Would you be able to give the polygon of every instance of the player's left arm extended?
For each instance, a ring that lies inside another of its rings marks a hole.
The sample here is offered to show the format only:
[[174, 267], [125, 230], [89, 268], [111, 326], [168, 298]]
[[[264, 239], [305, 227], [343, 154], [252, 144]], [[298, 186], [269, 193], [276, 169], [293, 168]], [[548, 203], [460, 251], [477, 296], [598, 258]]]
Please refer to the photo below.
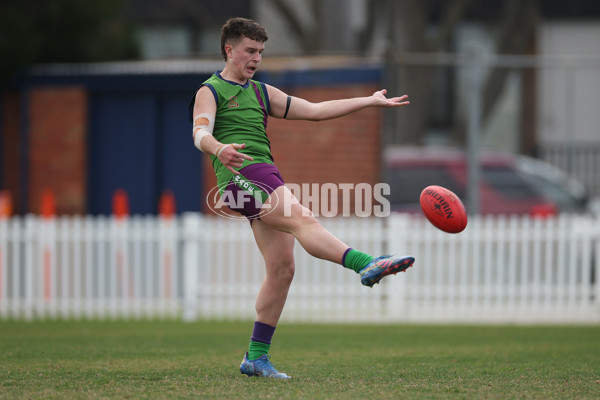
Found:
[[341, 117], [362, 109], [369, 107], [384, 107], [388, 108], [405, 106], [409, 104], [407, 95], [389, 98], [386, 97], [387, 92], [385, 88], [369, 96], [326, 101], [317, 103], [313, 103], [301, 98], [289, 96], [280, 90], [271, 86], [267, 85], [271, 106], [271, 115], [277, 118], [318, 121]]

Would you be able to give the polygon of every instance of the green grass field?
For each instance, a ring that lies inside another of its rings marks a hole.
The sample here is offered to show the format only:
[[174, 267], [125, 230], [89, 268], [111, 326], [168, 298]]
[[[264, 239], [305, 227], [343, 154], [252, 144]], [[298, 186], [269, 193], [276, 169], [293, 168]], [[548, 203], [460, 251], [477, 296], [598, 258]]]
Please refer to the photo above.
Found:
[[133, 399], [197, 398], [250, 399], [523, 399], [600, 399], [600, 326], [572, 327], [424, 326], [402, 325], [311, 325], [281, 324], [277, 331], [271, 353], [276, 367], [294, 377], [289, 381], [253, 378], [240, 375], [238, 367], [251, 333], [251, 323], [207, 322], [188, 324], [172, 321], [144, 322], [27, 322], [0, 321], [0, 399], [93, 399], [110, 398]]

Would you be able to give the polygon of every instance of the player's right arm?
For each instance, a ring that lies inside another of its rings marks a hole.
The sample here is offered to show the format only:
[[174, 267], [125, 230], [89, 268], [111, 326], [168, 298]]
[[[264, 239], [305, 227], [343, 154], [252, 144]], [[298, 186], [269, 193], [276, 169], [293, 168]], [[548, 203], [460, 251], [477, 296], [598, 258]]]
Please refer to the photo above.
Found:
[[252, 160], [252, 157], [237, 151], [245, 147], [245, 143], [239, 144], [235, 143], [231, 144], [223, 144], [213, 137], [213, 130], [217, 106], [211, 91], [207, 86], [202, 86], [196, 94], [193, 115], [193, 137], [195, 146], [203, 152], [217, 156], [220, 162], [229, 170], [235, 174], [240, 174], [234, 169], [242, 167], [243, 159]]

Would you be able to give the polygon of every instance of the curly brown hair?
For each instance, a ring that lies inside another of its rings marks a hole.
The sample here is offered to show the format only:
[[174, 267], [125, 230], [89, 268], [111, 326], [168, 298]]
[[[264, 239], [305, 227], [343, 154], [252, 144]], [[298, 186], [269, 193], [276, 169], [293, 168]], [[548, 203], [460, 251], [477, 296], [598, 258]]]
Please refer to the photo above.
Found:
[[260, 24], [253, 20], [239, 17], [228, 19], [221, 29], [221, 52], [225, 61], [227, 61], [227, 56], [225, 50], [225, 45], [228, 44], [239, 41], [245, 37], [260, 42], [266, 42], [268, 38], [265, 28]]

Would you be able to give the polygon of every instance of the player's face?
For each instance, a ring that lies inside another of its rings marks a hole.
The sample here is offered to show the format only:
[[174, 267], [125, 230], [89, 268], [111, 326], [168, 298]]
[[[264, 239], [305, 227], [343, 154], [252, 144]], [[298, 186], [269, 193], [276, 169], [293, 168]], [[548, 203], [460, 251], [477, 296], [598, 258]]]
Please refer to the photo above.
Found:
[[232, 45], [228, 54], [228, 58], [227, 63], [231, 65], [236, 73], [245, 80], [251, 79], [259, 67], [262, 59], [262, 53], [265, 47], [263, 42], [259, 42], [248, 38], [244, 38], [237, 43]]

